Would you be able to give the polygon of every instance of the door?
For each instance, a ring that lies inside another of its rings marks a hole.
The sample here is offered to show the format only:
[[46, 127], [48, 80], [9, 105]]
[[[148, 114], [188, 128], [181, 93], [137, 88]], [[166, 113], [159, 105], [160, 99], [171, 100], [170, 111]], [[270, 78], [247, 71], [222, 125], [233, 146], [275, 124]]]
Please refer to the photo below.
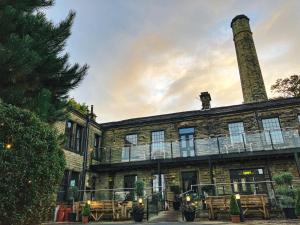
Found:
[[251, 169], [239, 170], [241, 169], [235, 170], [231, 170], [230, 173], [231, 181], [232, 185], [232, 189], [234, 193], [247, 194], [265, 194], [267, 193], [267, 189], [265, 176], [263, 168], [254, 168], [256, 169]]
[[[197, 173], [196, 171], [190, 171], [186, 172], [182, 172], [182, 192], [185, 192], [191, 190], [191, 185], [193, 185], [198, 184]], [[192, 188], [194, 192], [197, 192], [197, 188], [198, 187], [194, 186]]]
[[186, 157], [195, 156], [194, 145], [194, 128], [181, 128], [179, 129], [180, 141], [180, 149], [181, 157]]
[[135, 200], [134, 199], [134, 190], [135, 184], [137, 180], [137, 176], [135, 175], [127, 175], [125, 176], [124, 177], [124, 191], [128, 192], [127, 197], [126, 195], [126, 200], [131, 201]]

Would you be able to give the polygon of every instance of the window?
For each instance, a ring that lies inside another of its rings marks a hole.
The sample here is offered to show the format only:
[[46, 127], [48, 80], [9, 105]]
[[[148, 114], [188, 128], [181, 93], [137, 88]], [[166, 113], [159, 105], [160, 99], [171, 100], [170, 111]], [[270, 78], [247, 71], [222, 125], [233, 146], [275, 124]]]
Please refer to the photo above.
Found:
[[243, 122], [236, 122], [234, 123], [229, 123], [228, 126], [230, 135], [230, 139], [232, 144], [241, 143], [243, 143], [245, 141], [243, 136], [244, 134], [244, 127]]
[[68, 121], [66, 122], [65, 133], [66, 140], [65, 145], [65, 147], [71, 149], [73, 148], [73, 131], [74, 123], [72, 121]]
[[300, 124], [300, 115], [298, 115], [298, 121]]
[[[277, 118], [267, 118], [269, 119], [264, 119], [262, 120], [263, 128], [265, 131], [265, 136], [267, 144], [272, 144], [270, 143], [276, 144], [280, 144], [284, 143], [282, 134], [280, 126], [279, 119]], [[272, 139], [272, 143], [271, 141]]]
[[195, 156], [194, 145], [194, 128], [181, 128], [179, 129], [180, 141], [180, 152], [182, 157]]
[[155, 154], [155, 152], [159, 152], [164, 151], [164, 139], [165, 139], [164, 135], [164, 131], [155, 131], [153, 132], [152, 133], [152, 137], [151, 141], [152, 139], [151, 147], [152, 153]]
[[82, 148], [83, 132], [83, 127], [77, 124], [76, 128], [75, 139], [75, 150], [78, 152], [82, 152]]
[[100, 136], [97, 134], [95, 134], [94, 137], [94, 144], [93, 148], [94, 146], [93, 153], [93, 158], [98, 160], [100, 157]]
[[125, 145], [122, 150], [122, 161], [129, 161], [130, 159], [130, 152], [132, 147], [137, 145], [138, 141], [137, 138], [137, 134], [129, 134], [131, 135], [126, 135], [125, 138]]

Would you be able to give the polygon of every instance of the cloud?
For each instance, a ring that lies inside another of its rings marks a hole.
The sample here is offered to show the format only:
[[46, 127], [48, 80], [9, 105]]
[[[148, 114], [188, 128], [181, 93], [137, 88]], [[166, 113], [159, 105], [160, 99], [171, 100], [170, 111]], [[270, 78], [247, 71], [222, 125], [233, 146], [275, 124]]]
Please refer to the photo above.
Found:
[[210, 91], [212, 98], [213, 107], [242, 103], [242, 94], [234, 46], [230, 24], [232, 18], [238, 14], [245, 14], [249, 16], [254, 39], [268, 95], [271, 96], [270, 87], [277, 78], [291, 75], [300, 71], [299, 57], [300, 47], [299, 41], [300, 35], [299, 29], [300, 25], [300, 1], [294, 0], [286, 1], [282, 0], [266, 1], [240, 1], [236, 0], [220, 1], [167, 0], [161, 1], [131, 0], [125, 1], [94, 1], [93, 7], [87, 6], [81, 1], [68, 1], [57, 1], [56, 11], [69, 7], [76, 10], [78, 15], [68, 47], [72, 60], [81, 62], [84, 58], [90, 64], [91, 68], [88, 76], [79, 88], [70, 94], [79, 100], [94, 105], [100, 122], [121, 120], [129, 118], [196, 109], [201, 109], [201, 103], [197, 96], [203, 91]]

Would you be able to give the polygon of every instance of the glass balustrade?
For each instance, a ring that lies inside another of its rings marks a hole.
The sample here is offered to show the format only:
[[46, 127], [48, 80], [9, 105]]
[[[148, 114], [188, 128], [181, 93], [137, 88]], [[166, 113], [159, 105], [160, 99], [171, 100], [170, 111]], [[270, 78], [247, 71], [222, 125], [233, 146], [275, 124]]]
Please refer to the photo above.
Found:
[[300, 142], [299, 131], [296, 129], [283, 129], [281, 130], [267, 130], [240, 134], [242, 138], [239, 139], [240, 141], [233, 140], [229, 135], [222, 135], [214, 137], [200, 138], [194, 138], [189, 140], [189, 144], [187, 148], [187, 140], [184, 140], [184, 144], [181, 140], [160, 143], [155, 145], [151, 144], [136, 145], [123, 147], [107, 147], [101, 149], [101, 163], [113, 163], [130, 162], [151, 160], [166, 159], [207, 156], [213, 155], [252, 152], [290, 149], [300, 147]]

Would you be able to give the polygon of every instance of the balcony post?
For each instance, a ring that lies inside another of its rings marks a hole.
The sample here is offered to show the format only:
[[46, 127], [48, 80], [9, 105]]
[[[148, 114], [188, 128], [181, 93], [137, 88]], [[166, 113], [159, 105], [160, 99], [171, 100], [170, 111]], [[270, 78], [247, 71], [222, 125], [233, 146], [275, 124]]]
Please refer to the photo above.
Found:
[[193, 144], [194, 156], [197, 156], [197, 154], [195, 142], [195, 138], [193, 136]]
[[[211, 158], [209, 158], [209, 169], [210, 181], [212, 185], [214, 184], [213, 173], [213, 168], [211, 160]], [[214, 187], [213, 191], [213, 195], [215, 195], [215, 186], [212, 187]]]
[[112, 150], [110, 146], [110, 151], [109, 155], [110, 153], [109, 157], [109, 161], [111, 164], [112, 158]]
[[219, 155], [221, 154], [220, 148], [219, 137], [217, 137], [217, 143]]
[[149, 147], [149, 151], [150, 155], [149, 153], [150, 157], [150, 161], [152, 157], [152, 143], [150, 143]]
[[269, 129], [268, 132], [271, 144], [272, 150], [274, 150], [273, 139], [272, 141], [271, 132]]
[[171, 140], [170, 144], [171, 152], [171, 157], [173, 160], [173, 142]]
[[295, 161], [296, 164], [299, 177], [300, 177], [300, 163], [298, 153], [295, 149], [294, 155]]
[[131, 145], [129, 148], [129, 158], [128, 160], [130, 163], [131, 159]]
[[246, 149], [245, 136], [244, 137], [245, 133], [242, 133], [242, 137], [244, 150], [246, 153], [247, 150]]

